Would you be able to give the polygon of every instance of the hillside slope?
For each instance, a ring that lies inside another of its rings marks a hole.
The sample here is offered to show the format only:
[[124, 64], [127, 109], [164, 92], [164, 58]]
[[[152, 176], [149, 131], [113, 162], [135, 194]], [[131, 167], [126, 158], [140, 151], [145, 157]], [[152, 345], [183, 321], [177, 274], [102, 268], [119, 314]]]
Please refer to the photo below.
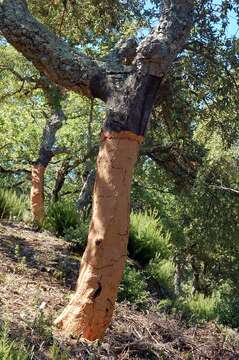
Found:
[[14, 339], [24, 339], [30, 358], [39, 360], [48, 359], [62, 360], [71, 359], [196, 359], [239, 359], [239, 337], [237, 333], [230, 330], [223, 330], [213, 323], [198, 327], [188, 328], [175, 319], [157, 315], [151, 311], [145, 314], [136, 311], [126, 304], [118, 304], [113, 322], [102, 343], [97, 343], [90, 344], [72, 339], [64, 340], [57, 331], [52, 331], [52, 320], [68, 301], [74, 287], [79, 267], [79, 257], [71, 253], [68, 244], [64, 241], [52, 236], [46, 232], [37, 232], [22, 224], [13, 224], [1, 222], [0, 227], [0, 321], [9, 323], [9, 336]]

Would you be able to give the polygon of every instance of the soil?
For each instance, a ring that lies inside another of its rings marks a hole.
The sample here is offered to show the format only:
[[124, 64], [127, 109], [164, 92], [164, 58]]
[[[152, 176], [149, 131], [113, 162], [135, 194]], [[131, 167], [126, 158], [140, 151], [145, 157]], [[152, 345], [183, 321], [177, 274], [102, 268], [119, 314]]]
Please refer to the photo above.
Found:
[[73, 292], [77, 277], [80, 263], [80, 256], [72, 252], [68, 243], [45, 232], [39, 232], [23, 224], [0, 222], [0, 321], [9, 323], [9, 336], [15, 340], [24, 339], [30, 358], [40, 360], [52, 359], [56, 360], [93, 359], [123, 360], [128, 359], [187, 359], [198, 360], [205, 359], [230, 360], [239, 359], [239, 334], [231, 329], [224, 328], [215, 323], [209, 323], [189, 328], [177, 319], [151, 311], [144, 313], [137, 311], [131, 306], [125, 303], [117, 304], [113, 320], [103, 341], [90, 343], [76, 339], [64, 339], [58, 331], [52, 327], [52, 322], [68, 302]]

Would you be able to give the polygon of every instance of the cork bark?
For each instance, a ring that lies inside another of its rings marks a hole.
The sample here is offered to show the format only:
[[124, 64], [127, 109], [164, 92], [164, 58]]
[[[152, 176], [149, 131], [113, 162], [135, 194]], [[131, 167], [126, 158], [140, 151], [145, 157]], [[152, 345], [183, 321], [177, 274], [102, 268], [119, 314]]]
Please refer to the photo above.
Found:
[[32, 166], [32, 177], [31, 198], [31, 206], [32, 218], [33, 222], [39, 224], [43, 220], [44, 216], [44, 179], [45, 167], [40, 164], [36, 164]]
[[127, 247], [129, 231], [130, 196], [131, 182], [134, 166], [138, 153], [140, 137], [128, 132], [113, 133], [106, 133], [102, 136], [100, 149], [97, 160], [97, 171], [93, 199], [93, 211], [88, 240], [88, 244], [82, 259], [81, 266], [76, 292], [69, 304], [54, 323], [68, 336], [71, 335], [84, 338], [92, 341], [103, 337], [112, 317], [119, 284], [121, 280], [127, 255]]

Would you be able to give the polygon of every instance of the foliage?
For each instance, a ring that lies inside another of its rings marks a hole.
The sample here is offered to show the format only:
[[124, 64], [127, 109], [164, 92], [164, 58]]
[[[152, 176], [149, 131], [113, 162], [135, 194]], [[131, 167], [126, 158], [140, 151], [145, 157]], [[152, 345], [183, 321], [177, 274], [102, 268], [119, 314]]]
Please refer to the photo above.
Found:
[[192, 298], [183, 300], [181, 299], [177, 300], [174, 304], [175, 308], [177, 312], [181, 312], [182, 316], [187, 322], [192, 323], [198, 323], [217, 319], [217, 313], [216, 309], [217, 301], [217, 296], [213, 295], [209, 297], [206, 297], [202, 294], [195, 294]]
[[81, 218], [80, 224], [77, 228], [71, 227], [65, 229], [64, 234], [64, 239], [67, 241], [71, 242], [74, 247], [74, 249], [80, 252], [81, 252], [85, 249], [87, 241], [89, 226], [89, 222], [82, 219]]
[[131, 258], [135, 259], [144, 265], [148, 264], [151, 259], [157, 254], [162, 258], [168, 257], [169, 251], [169, 234], [164, 232], [162, 225], [160, 225], [158, 217], [157, 212], [150, 211], [152, 212], [144, 213], [140, 212], [131, 214], [130, 223], [130, 230], [128, 250]]
[[15, 341], [10, 339], [8, 333], [8, 329], [6, 325], [1, 329], [0, 334], [0, 359], [3, 360], [26, 360], [29, 358], [27, 349], [25, 348], [24, 344], [20, 343], [18, 343]]
[[169, 260], [165, 259], [161, 260], [160, 259], [156, 257], [155, 259], [151, 260], [148, 267], [147, 268], [147, 274], [155, 280], [158, 284], [160, 288], [160, 293], [165, 297], [173, 297], [174, 295], [174, 282], [175, 266], [173, 262]]
[[137, 309], [141, 309], [143, 310], [148, 308], [150, 304], [150, 294], [147, 290], [147, 283], [146, 279], [141, 272], [130, 266], [126, 265], [123, 278], [119, 290], [118, 297], [118, 301], [127, 301], [135, 305]]
[[218, 299], [217, 308], [218, 318], [219, 322], [225, 325], [235, 328], [239, 328], [239, 299], [238, 288], [234, 288], [227, 283], [224, 283], [218, 292]]
[[0, 218], [3, 218], [9, 220], [20, 220], [25, 219], [26, 221], [27, 212], [26, 208], [27, 206], [25, 198], [22, 196], [18, 196], [15, 191], [11, 190], [8, 190], [0, 189]]
[[79, 215], [76, 210], [73, 203], [67, 200], [62, 200], [57, 202], [50, 205], [47, 210], [47, 214], [45, 222], [44, 227], [52, 232], [58, 236], [63, 236], [71, 229], [76, 229], [80, 224]]

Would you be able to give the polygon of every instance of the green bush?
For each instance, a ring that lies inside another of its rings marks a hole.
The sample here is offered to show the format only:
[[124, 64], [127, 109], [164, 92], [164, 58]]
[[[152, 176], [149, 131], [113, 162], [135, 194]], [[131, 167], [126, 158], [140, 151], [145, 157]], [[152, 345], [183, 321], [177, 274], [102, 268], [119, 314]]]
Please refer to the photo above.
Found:
[[168, 299], [164, 299], [160, 300], [160, 301], [157, 305], [157, 307], [156, 307], [159, 312], [167, 313], [171, 313], [173, 308], [173, 301], [174, 300], [166, 298]]
[[217, 311], [218, 315], [218, 319], [221, 324], [229, 326], [233, 328], [239, 328], [239, 296], [238, 289], [233, 289], [230, 285], [226, 284], [225, 284], [219, 289], [218, 296]]
[[183, 300], [182, 299], [175, 301], [174, 306], [177, 313], [181, 312], [183, 319], [190, 323], [198, 323], [206, 321], [209, 321], [217, 319], [217, 297], [214, 295], [206, 297], [202, 294], [195, 294], [191, 299]]
[[27, 214], [27, 205], [26, 201], [23, 196], [18, 196], [15, 191], [11, 190], [8, 190], [0, 189], [0, 218], [10, 220], [24, 220]]
[[85, 222], [81, 222], [81, 223], [77, 228], [71, 227], [65, 230], [64, 237], [65, 240], [71, 242], [77, 250], [77, 251], [81, 251], [80, 252], [84, 250], [86, 246], [89, 228], [89, 224], [88, 221], [83, 221]]
[[151, 277], [157, 282], [160, 288], [162, 295], [172, 297], [174, 294], [174, 282], [175, 266], [173, 262], [165, 259], [161, 260], [156, 257], [155, 259], [151, 260], [147, 268], [147, 272], [149, 275]]
[[147, 282], [142, 272], [139, 271], [128, 265], [126, 265], [123, 278], [119, 290], [118, 297], [118, 301], [123, 301], [125, 300], [135, 305], [137, 309], [141, 309], [143, 310], [148, 308], [150, 303], [150, 294], [147, 290]]
[[52, 232], [58, 236], [64, 236], [70, 228], [72, 229], [76, 229], [80, 226], [80, 222], [79, 215], [75, 208], [74, 203], [66, 200], [62, 200], [57, 202], [50, 205], [47, 210], [46, 217], [44, 223], [44, 227]]
[[0, 359], [3, 360], [25, 360], [29, 359], [28, 352], [27, 350], [22, 343], [18, 343], [15, 341], [9, 339], [7, 327], [5, 326], [0, 332]]
[[170, 237], [168, 233], [164, 233], [163, 229], [158, 220], [157, 213], [152, 211], [147, 213], [131, 213], [130, 222], [130, 230], [128, 250], [129, 252], [129, 256], [144, 265], [147, 265], [152, 258], [159, 254], [161, 258], [167, 258], [169, 254], [170, 247], [169, 242]]

